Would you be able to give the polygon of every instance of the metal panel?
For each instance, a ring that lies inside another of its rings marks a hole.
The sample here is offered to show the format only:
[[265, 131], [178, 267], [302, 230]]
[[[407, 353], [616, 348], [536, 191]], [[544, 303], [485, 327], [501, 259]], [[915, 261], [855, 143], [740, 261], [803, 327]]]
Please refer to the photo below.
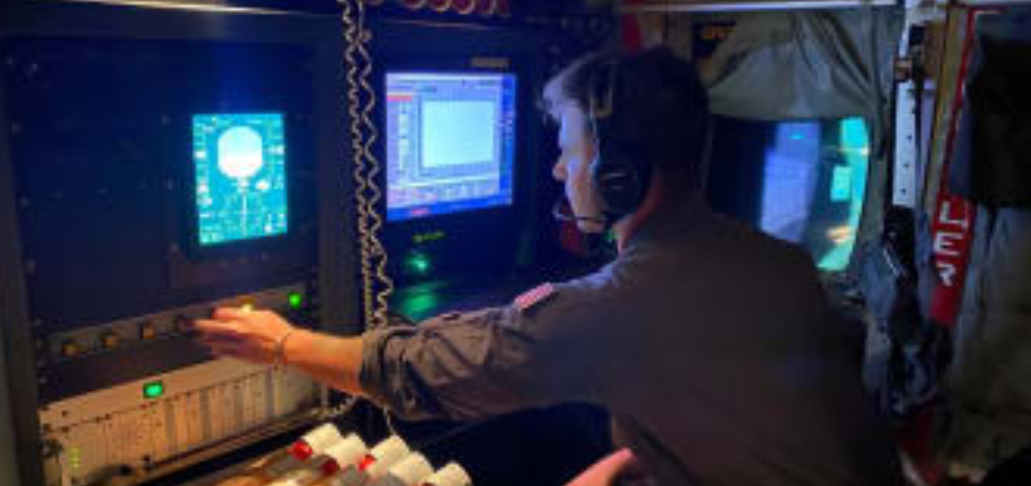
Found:
[[[36, 369], [33, 350], [34, 346], [29, 328], [27, 302], [19, 230], [16, 217], [11, 154], [7, 149], [10, 145], [9, 134], [10, 122], [7, 116], [3, 79], [0, 77], [0, 236], [0, 288], [0, 373], [0, 442], [0, 479], [3, 484], [20, 485], [19, 477], [27, 484], [43, 484], [37, 411]], [[6, 14], [0, 6], [0, 19]], [[0, 23], [0, 35], [4, 31]]]
[[[347, 194], [349, 149], [340, 141], [345, 116], [341, 112], [339, 77], [340, 51], [339, 28], [336, 17], [209, 5], [175, 5], [171, 2], [107, 2], [31, 0], [16, 2], [0, 2], [0, 45], [12, 37], [78, 37], [158, 40], [245, 41], [255, 43], [283, 42], [304, 44], [314, 49], [313, 98], [321, 101], [315, 105], [315, 157], [318, 161], [319, 205], [334, 208], [319, 226], [333, 231], [319, 231], [322, 249], [319, 268], [331, 259], [331, 276], [320, 273], [316, 293], [333, 307], [311, 318], [337, 325], [356, 322], [355, 290], [353, 284], [354, 262], [350, 239], [344, 237], [350, 226], [350, 199]], [[0, 83], [0, 235], [0, 342], [0, 373], [4, 382], [0, 387], [0, 485], [44, 485], [44, 467], [49, 478], [60, 480], [59, 460], [70, 466], [71, 457], [42, 440], [38, 413], [35, 344], [32, 337], [18, 219], [14, 175], [9, 142], [10, 128], [4, 86]], [[176, 433], [189, 443], [205, 443], [190, 438], [231, 435], [232, 428], [225, 426], [227, 414], [212, 414], [204, 424], [168, 424], [168, 414], [140, 413], [107, 427], [80, 428], [78, 440], [89, 440], [89, 435], [132, 442], [134, 432], [144, 428], [132, 426], [134, 420], [175, 426]], [[299, 416], [277, 425], [260, 427], [251, 434], [180, 457], [149, 470], [147, 477], [154, 478], [218, 454], [224, 454], [315, 418], [322, 394], [316, 392], [316, 401]], [[249, 392], [257, 405], [238, 410], [254, 426], [272, 409], [289, 408], [289, 400], [268, 390], [277, 380], [263, 375], [240, 382], [240, 393]], [[221, 391], [180, 398], [184, 411], [219, 408], [212, 405], [232, 399], [233, 394]], [[151, 445], [156, 456], [172, 454], [173, 447], [167, 436], [160, 440], [151, 438]], [[172, 416], [185, 416], [173, 407]], [[81, 455], [76, 462], [83, 464], [87, 458]], [[9, 415], [4, 408], [9, 404], [12, 409]], [[46, 457], [56, 458], [45, 465]]]
[[894, 0], [754, 0], [750, 1], [730, 0], [666, 0], [646, 2], [637, 4], [623, 4], [620, 8], [621, 13], [685, 13], [718, 12], [778, 11], [832, 9], [867, 7], [889, 7], [897, 5]]
[[[318, 387], [308, 378], [299, 374], [223, 359], [135, 381], [48, 405], [40, 414], [43, 429], [47, 432], [46, 440], [58, 446], [63, 485], [85, 484], [117, 474], [127, 478], [145, 479], [165, 464], [226, 440], [254, 433], [260, 429], [309, 412], [319, 403]], [[147, 397], [144, 391], [148, 385], [156, 386], [165, 395]]]

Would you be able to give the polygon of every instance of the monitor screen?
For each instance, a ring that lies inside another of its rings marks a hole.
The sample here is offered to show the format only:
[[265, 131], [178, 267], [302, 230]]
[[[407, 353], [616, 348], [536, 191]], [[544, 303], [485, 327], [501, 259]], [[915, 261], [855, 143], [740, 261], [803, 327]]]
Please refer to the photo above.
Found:
[[278, 113], [222, 113], [195, 115], [192, 120], [197, 234], [200, 246], [209, 246], [238, 241], [265, 238], [285, 234], [288, 229], [288, 209], [286, 163], [286, 146], [283, 115]]
[[494, 73], [394, 72], [386, 76], [387, 221], [395, 221], [509, 205], [513, 202], [513, 163], [515, 144], [516, 75]]
[[766, 232], [783, 239], [801, 244], [809, 250], [819, 268], [829, 271], [843, 270], [847, 265], [853, 249], [865, 198], [869, 151], [866, 126], [860, 118], [851, 118], [831, 121], [787, 122], [776, 124], [765, 153], [762, 188], [760, 226]]

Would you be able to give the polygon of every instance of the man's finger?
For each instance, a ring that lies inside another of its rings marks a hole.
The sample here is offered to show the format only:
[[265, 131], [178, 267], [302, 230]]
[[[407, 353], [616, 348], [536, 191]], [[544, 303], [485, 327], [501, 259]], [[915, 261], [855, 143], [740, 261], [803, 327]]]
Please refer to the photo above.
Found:
[[231, 337], [238, 337], [240, 334], [235, 324], [209, 319], [199, 319], [194, 321], [194, 328], [201, 333], [205, 335], [215, 335]]
[[213, 318], [217, 320], [235, 320], [242, 319], [247, 315], [253, 312], [253, 309], [248, 308], [228, 307], [219, 307], [214, 310], [213, 314]]

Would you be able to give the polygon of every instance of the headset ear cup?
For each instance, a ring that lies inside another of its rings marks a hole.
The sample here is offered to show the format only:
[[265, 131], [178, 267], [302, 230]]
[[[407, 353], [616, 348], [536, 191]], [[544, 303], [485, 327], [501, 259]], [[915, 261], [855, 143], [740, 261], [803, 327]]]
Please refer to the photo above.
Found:
[[612, 121], [618, 116], [615, 104], [620, 97], [619, 82], [619, 62], [618, 58], [603, 65], [601, 72], [592, 72], [589, 87], [589, 116], [595, 144], [596, 156], [590, 167], [592, 182], [606, 213], [617, 218], [631, 214], [636, 211], [644, 199], [650, 180], [650, 162], [645, 155], [645, 151], [628, 140], [621, 140], [614, 136], [618, 132]]
[[591, 168], [591, 178], [603, 204], [606, 211], [615, 216], [622, 216], [633, 213], [640, 205], [646, 192], [648, 176], [645, 165], [629, 152], [610, 142], [599, 148], [599, 152]]

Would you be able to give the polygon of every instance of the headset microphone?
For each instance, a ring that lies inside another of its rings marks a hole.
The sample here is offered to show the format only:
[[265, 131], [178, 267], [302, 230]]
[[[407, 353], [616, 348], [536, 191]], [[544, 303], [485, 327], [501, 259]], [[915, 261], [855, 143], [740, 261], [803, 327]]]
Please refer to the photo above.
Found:
[[610, 220], [606, 217], [588, 217], [576, 216], [569, 208], [568, 199], [564, 197], [560, 197], [554, 202], [552, 209], [552, 215], [554, 219], [563, 222], [587, 222], [599, 224], [608, 229]]
[[585, 258], [596, 258], [600, 257], [611, 258], [615, 256], [615, 246], [611, 243], [609, 231], [613, 222], [609, 216], [595, 217], [583, 217], [575, 216], [570, 209], [568, 201], [565, 197], [560, 197], [555, 202], [552, 209], [552, 214], [555, 219], [562, 222], [578, 222], [583, 221], [602, 225], [605, 231], [596, 233], [579, 231], [582, 250], [572, 250]]

